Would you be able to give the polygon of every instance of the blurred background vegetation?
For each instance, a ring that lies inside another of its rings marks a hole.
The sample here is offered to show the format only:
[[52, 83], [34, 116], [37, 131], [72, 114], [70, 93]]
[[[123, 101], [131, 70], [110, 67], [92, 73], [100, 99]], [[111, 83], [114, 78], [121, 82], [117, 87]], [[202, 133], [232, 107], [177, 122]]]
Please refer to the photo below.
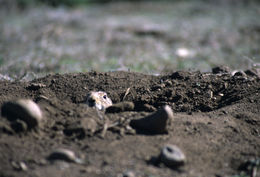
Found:
[[[40, 5], [44, 4], [47, 5], [54, 7], [60, 6], [63, 5], [68, 7], [72, 7], [85, 5], [94, 4], [110, 3], [121, 2], [135, 2], [133, 3], [140, 2], [172, 2], [170, 3], [180, 1], [187, 2], [196, 1], [198, 0], [0, 0], [0, 3], [11, 6], [15, 6], [14, 5], [20, 8], [24, 8], [29, 6]], [[200, 0], [201, 2], [212, 3], [230, 3], [235, 4], [239, 3], [248, 4], [253, 2], [255, 3], [259, 3], [259, 0], [217, 0], [219, 1], [211, 0]]]
[[260, 5], [259, 0], [161, 0], [154, 1], [146, 0], [44, 0], [0, 0], [0, 79], [31, 79], [51, 73], [82, 72], [93, 70], [104, 71], [127, 70], [155, 74], [178, 70], [193, 70], [210, 71], [215, 65], [226, 65], [234, 69], [254, 68], [260, 66]]
[[[175, 2], [179, 1], [186, 2], [199, 1], [197, 0], [1, 0], [0, 3], [12, 5], [16, 5], [22, 8], [25, 7], [27, 7], [33, 5], [45, 4], [48, 5], [55, 7], [62, 5], [68, 6], [69, 7], [73, 7], [77, 6], [93, 4], [94, 3], [99, 4], [106, 3], [125, 2], [135, 2], [133, 3], [140, 2]], [[248, 4], [254, 2], [259, 3], [259, 0], [217, 0], [219, 1], [211, 0], [200, 0], [200, 2], [215, 3], [215, 4], [222, 3], [230, 3], [235, 4], [239, 3]]]

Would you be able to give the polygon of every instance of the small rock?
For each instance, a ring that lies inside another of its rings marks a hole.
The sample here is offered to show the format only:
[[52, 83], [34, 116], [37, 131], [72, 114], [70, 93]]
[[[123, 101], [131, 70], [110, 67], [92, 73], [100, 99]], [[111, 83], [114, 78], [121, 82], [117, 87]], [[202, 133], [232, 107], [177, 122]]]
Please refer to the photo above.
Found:
[[225, 95], [222, 93], [217, 94], [222, 97]]
[[212, 73], [214, 74], [229, 73], [231, 72], [231, 69], [227, 66], [219, 66], [212, 68]]
[[28, 125], [28, 129], [30, 129], [39, 126], [43, 119], [42, 113], [39, 107], [36, 103], [31, 100], [27, 99], [19, 99], [21, 100], [11, 101], [4, 103], [1, 109], [2, 111], [2, 116], [7, 117], [8, 120], [10, 121], [14, 121], [18, 119], [22, 120], [23, 121]]
[[113, 104], [113, 105], [106, 108], [106, 113], [115, 113], [129, 111], [133, 111], [135, 106], [134, 107], [134, 103], [132, 102], [119, 102], [121, 103]]
[[260, 78], [260, 68], [253, 68], [255, 69], [250, 69], [245, 71], [245, 73], [249, 76], [253, 77], [257, 77]]
[[241, 70], [235, 70], [230, 74], [233, 76], [238, 76], [246, 78], [247, 76], [245, 72]]
[[76, 156], [74, 152], [70, 150], [61, 148], [59, 149], [58, 149], [54, 151], [49, 155], [47, 159], [51, 161], [60, 160], [66, 161], [69, 162], [80, 163], [81, 165], [82, 161], [82, 160], [77, 157]]
[[22, 171], [27, 171], [28, 169], [27, 165], [23, 162], [21, 162], [19, 163]]
[[117, 176], [119, 177], [135, 177], [136, 176], [134, 172], [132, 171], [127, 171], [119, 175]]
[[189, 73], [184, 71], [179, 71], [172, 73], [171, 78], [174, 79], [182, 80], [188, 77]]
[[168, 144], [169, 145], [165, 145], [162, 149], [159, 158], [160, 162], [164, 163], [166, 166], [173, 167], [177, 167], [185, 164], [186, 158], [183, 152], [177, 146]]
[[161, 134], [166, 133], [168, 132], [167, 127], [168, 121], [173, 119], [173, 112], [170, 106], [166, 105], [161, 109], [154, 113], [146, 117], [140, 119], [132, 120], [131, 119], [130, 126], [132, 127], [138, 131], [145, 132], [153, 134]]
[[16, 162], [12, 161], [11, 164], [15, 170], [22, 171], [27, 171], [28, 169], [27, 165], [23, 162]]

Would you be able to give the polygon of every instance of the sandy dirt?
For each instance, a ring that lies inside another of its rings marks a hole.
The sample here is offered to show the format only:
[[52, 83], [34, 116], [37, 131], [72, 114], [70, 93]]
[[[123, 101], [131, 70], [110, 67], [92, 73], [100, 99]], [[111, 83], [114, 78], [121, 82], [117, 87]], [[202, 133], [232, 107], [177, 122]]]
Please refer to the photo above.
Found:
[[[233, 74], [221, 72], [221, 68], [208, 73], [179, 71], [157, 76], [128, 72], [95, 72], [68, 74], [54, 74], [28, 82], [18, 82], [0, 81], [0, 106], [8, 101], [20, 98], [29, 98], [36, 102], [43, 112], [45, 120], [41, 126], [32, 130], [15, 131], [15, 127], [4, 116], [0, 117], [0, 177], [23, 176], [44, 176], [53, 177], [70, 176], [115, 177], [131, 175], [146, 177], [167, 177], [176, 176], [187, 177], [212, 176], [219, 177], [230, 176], [244, 173], [250, 176], [252, 172], [244, 165], [247, 160], [260, 158], [260, 83], [259, 74], [252, 70]], [[175, 115], [168, 128], [168, 133], [162, 134], [156, 134], [134, 133], [126, 128], [130, 120], [141, 118], [153, 113], [165, 105], [170, 105]], [[133, 111], [114, 113], [103, 113], [85, 105], [87, 93], [92, 90], [105, 91], [115, 104], [124, 101], [134, 102], [135, 107]], [[169, 143], [177, 146], [183, 151], [187, 158], [186, 164], [178, 168], [170, 168], [161, 163], [157, 163], [157, 158], [162, 147]], [[76, 153], [77, 157], [85, 160], [83, 164], [72, 163], [60, 160], [54, 161], [47, 160], [50, 153], [57, 148], [66, 148]], [[105, 124], [116, 125], [105, 132], [103, 130]], [[260, 168], [256, 176], [260, 177]], [[129, 93], [124, 95], [129, 87]]]

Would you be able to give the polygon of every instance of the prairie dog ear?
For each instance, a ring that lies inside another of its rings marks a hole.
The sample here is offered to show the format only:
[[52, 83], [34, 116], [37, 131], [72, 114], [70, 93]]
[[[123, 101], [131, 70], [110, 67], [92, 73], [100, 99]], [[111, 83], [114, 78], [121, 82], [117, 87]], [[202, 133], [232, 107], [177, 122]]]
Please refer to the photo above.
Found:
[[86, 100], [88, 100], [92, 95], [93, 91], [89, 92], [88, 92], [86, 96]]
[[88, 106], [93, 107], [96, 105], [96, 100], [95, 96], [93, 92], [89, 92], [87, 95], [86, 104], [87, 102]]

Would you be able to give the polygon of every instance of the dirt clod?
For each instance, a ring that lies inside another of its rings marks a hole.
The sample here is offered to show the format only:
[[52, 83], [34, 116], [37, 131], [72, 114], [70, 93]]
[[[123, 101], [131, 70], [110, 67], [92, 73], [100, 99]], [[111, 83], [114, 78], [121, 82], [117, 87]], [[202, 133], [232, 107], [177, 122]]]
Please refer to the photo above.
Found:
[[78, 163], [80, 161], [78, 157], [76, 157], [75, 153], [73, 151], [66, 149], [61, 148], [59, 149], [58, 149], [54, 151], [48, 156], [48, 160], [52, 160], [50, 161], [57, 160], [63, 160], [69, 162], [73, 162]]
[[115, 113], [127, 111], [133, 111], [134, 109], [134, 103], [132, 102], [119, 102], [121, 103], [113, 104], [113, 105], [108, 107], [107, 109], [106, 107], [106, 113]]
[[167, 127], [167, 123], [168, 125], [169, 121], [173, 120], [173, 113], [171, 108], [169, 107], [171, 106], [166, 105], [161, 109], [154, 113], [146, 117], [140, 119], [132, 120], [130, 123], [131, 126], [138, 131], [140, 131], [144, 133], [159, 134], [167, 133], [168, 132]]
[[231, 72], [231, 69], [227, 66], [218, 66], [213, 68], [212, 67], [212, 71], [214, 74], [229, 73]]
[[[31, 100], [25, 99], [21, 99], [19, 100], [6, 102], [2, 107], [2, 115], [11, 121], [17, 121], [15, 120], [20, 119], [23, 121], [27, 124], [29, 129], [31, 129], [39, 125], [43, 119], [42, 113], [40, 109], [36, 103]], [[21, 125], [18, 121], [17, 124]]]
[[177, 167], [185, 164], [186, 158], [184, 154], [181, 150], [180, 148], [179, 148], [175, 145], [167, 144], [169, 145], [165, 145], [162, 149], [159, 158], [160, 162], [164, 163], [166, 166], [173, 167]]

